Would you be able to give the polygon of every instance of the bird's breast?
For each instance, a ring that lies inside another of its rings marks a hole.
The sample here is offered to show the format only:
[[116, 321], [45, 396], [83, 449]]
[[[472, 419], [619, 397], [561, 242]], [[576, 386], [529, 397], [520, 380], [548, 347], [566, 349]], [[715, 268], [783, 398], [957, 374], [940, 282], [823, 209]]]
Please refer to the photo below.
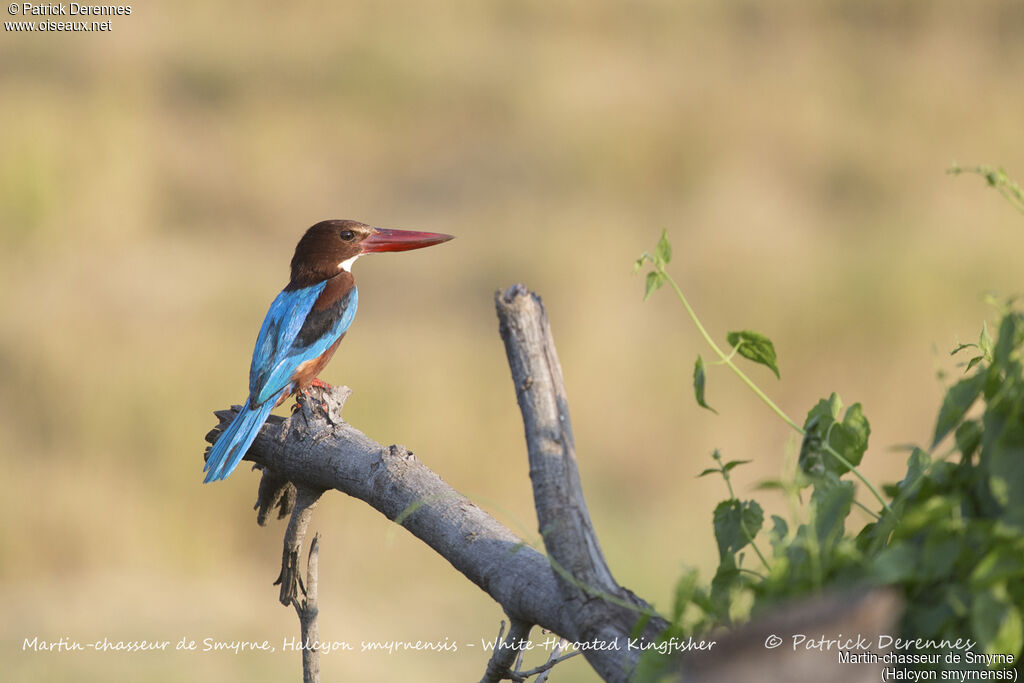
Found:
[[301, 391], [307, 388], [326, 366], [333, 356], [345, 334], [343, 332], [334, 343], [322, 354], [318, 357], [304, 362], [297, 367], [293, 375], [294, 391]]

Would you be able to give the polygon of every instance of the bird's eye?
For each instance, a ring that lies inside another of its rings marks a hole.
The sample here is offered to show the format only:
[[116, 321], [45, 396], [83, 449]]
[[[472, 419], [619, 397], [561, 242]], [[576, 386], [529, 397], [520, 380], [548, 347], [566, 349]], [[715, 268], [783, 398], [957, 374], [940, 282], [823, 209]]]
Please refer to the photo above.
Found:
[[356, 236], [355, 232], [351, 230], [343, 230], [340, 232], [340, 236], [343, 241], [350, 242], [354, 240]]

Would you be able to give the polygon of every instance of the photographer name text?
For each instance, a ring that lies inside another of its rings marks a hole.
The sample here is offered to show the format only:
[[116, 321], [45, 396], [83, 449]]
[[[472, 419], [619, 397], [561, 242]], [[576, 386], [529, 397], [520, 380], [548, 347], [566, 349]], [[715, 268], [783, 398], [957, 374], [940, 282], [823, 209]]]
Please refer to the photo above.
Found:
[[9, 14], [14, 15], [20, 14], [24, 16], [45, 16], [49, 17], [64, 16], [126, 16], [131, 15], [132, 9], [130, 5], [94, 5], [72, 2], [67, 4], [61, 3], [57, 4], [43, 3], [39, 4], [25, 3], [14, 3], [9, 6]]

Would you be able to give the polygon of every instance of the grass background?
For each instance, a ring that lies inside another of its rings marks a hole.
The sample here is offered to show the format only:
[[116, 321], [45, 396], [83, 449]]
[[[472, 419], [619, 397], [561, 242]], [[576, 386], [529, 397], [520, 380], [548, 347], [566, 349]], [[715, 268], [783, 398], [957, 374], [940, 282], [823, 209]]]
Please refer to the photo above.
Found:
[[[293, 244], [307, 226], [327, 216], [455, 234], [458, 240], [433, 250], [363, 259], [357, 267], [362, 311], [324, 379], [354, 388], [345, 417], [379, 442], [402, 442], [450, 482], [531, 541], [538, 541], [518, 412], [493, 311], [492, 292], [521, 280], [544, 297], [565, 372], [584, 486], [597, 531], [617, 580], [666, 610], [682, 567], [714, 568], [711, 510], [725, 492], [715, 479], [695, 479], [713, 448], [756, 463], [735, 472], [740, 495], [782, 472], [793, 435], [722, 369], [710, 370], [708, 399], [721, 416], [697, 409], [690, 388], [693, 359], [703, 348], [678, 303], [664, 291], [641, 305], [642, 279], [631, 275], [632, 260], [667, 228], [676, 250], [671, 269], [712, 331], [753, 328], [775, 340], [783, 381], [761, 368], [751, 373], [797, 419], [830, 390], [862, 403], [874, 429], [863, 469], [876, 483], [899, 477], [905, 457], [893, 445], [928, 441], [943, 390], [935, 370], [956, 371], [945, 351], [974, 338], [990, 312], [981, 294], [1021, 292], [1022, 218], [977, 179], [944, 176], [950, 162], [1004, 164], [1019, 180], [1024, 174], [1023, 5], [1019, 2], [673, 2], [479, 2], [213, 3], [135, 4], [106, 34], [0, 34], [0, 465], [4, 473], [0, 551], [0, 666], [9, 680], [284, 680], [298, 677], [299, 657], [279, 651], [281, 640], [298, 633], [295, 615], [275, 601], [283, 524], [260, 530], [251, 511], [257, 477], [243, 466], [223, 485], [200, 486], [203, 440], [215, 409], [243, 400], [252, 345], [268, 303], [285, 283]], [[325, 639], [477, 642], [496, 635], [501, 609], [425, 547], [356, 500], [327, 495], [313, 524], [322, 532], [320, 632]], [[330, 654], [322, 659], [325, 680], [476, 680], [487, 659], [478, 646], [447, 654]], [[277, 653], [24, 653], [24, 637], [51, 640], [270, 640]], [[594, 676], [580, 658], [559, 668], [558, 681], [588, 681]]]

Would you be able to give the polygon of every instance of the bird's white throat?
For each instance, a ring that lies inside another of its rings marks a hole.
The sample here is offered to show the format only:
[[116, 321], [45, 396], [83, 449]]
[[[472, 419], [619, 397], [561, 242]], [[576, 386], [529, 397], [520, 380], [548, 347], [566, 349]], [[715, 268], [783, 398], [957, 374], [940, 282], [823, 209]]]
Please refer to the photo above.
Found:
[[345, 270], [347, 272], [351, 273], [351, 269], [354, 263], [359, 257], [362, 254], [358, 254], [354, 256], [339, 263], [339, 269]]

